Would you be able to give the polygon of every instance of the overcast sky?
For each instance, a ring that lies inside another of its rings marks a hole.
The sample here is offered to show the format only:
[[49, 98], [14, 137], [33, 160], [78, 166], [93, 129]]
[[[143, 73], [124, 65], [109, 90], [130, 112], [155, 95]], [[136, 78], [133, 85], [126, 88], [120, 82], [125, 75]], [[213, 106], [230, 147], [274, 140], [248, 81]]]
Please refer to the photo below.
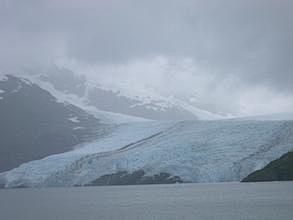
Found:
[[293, 0], [221, 0], [215, 1], [201, 0], [97, 0], [0, 0], [0, 66], [19, 65], [40, 65], [62, 60], [65, 65], [75, 68], [95, 79], [99, 80], [136, 83], [138, 88], [150, 88], [163, 95], [188, 96], [192, 94], [197, 96], [198, 100], [222, 111], [247, 114], [257, 114], [289, 111], [293, 109]]

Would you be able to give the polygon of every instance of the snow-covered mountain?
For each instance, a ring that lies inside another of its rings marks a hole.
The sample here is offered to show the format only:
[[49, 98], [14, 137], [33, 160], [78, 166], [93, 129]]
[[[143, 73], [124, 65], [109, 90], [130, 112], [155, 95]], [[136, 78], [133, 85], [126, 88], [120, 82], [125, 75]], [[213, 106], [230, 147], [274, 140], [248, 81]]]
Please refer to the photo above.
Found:
[[184, 100], [171, 96], [165, 97], [153, 91], [142, 91], [138, 93], [134, 90], [128, 88], [136, 85], [126, 85], [123, 87], [110, 87], [102, 82], [96, 81], [86, 78], [86, 75], [79, 75], [71, 70], [54, 65], [49, 67], [44, 69], [22, 69], [21, 72], [33, 80], [42, 84], [45, 83], [49, 85], [60, 93], [75, 96], [83, 105], [90, 106], [102, 111], [115, 113], [154, 120], [196, 120], [194, 119], [210, 120], [224, 118], [224, 116], [217, 113], [213, 113], [198, 107], [192, 103], [193, 97], [189, 97], [189, 99]]
[[[113, 177], [120, 179], [124, 176], [130, 176], [128, 183], [136, 183], [145, 178], [156, 177], [174, 178], [178, 181], [189, 182], [204, 182], [239, 181], [250, 173], [263, 167], [271, 161], [279, 157], [283, 154], [293, 149], [293, 121], [240, 121], [222, 120], [220, 121], [193, 121], [171, 122], [144, 122], [119, 125], [108, 135], [72, 151], [47, 157], [41, 160], [34, 161], [24, 164], [17, 168], [1, 174], [0, 178], [2, 183], [6, 187], [29, 187], [52, 186], [94, 185], [103, 182], [104, 177]], [[134, 178], [136, 182], [130, 182]], [[141, 174], [137, 178], [137, 173]]]

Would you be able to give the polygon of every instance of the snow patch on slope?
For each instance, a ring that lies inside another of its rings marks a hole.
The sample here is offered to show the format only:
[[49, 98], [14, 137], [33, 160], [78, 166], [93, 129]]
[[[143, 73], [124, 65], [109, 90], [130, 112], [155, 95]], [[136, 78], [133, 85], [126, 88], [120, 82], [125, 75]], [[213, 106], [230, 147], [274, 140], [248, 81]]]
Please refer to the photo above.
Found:
[[74, 123], [78, 123], [81, 121], [77, 118], [79, 117], [72, 117], [68, 119], [70, 121]]

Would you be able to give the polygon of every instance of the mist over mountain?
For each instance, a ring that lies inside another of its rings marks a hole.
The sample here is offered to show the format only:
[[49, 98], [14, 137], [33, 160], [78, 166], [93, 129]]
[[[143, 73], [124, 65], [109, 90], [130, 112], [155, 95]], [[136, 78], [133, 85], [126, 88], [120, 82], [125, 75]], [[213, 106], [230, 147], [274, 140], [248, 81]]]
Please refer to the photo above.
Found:
[[[133, 99], [143, 99], [144, 103], [154, 99], [161, 104], [151, 104], [148, 108], [156, 108], [176, 102], [182, 102], [208, 112], [223, 116], [247, 116], [285, 112], [292, 112], [293, 106], [292, 74], [293, 30], [292, 1], [286, 0], [280, 2], [259, 0], [255, 1], [207, 1], [188, 0], [183, 2], [162, 0], [156, 1], [98, 1], [87, 0], [83, 2], [66, 0], [40, 1], [29, 0], [24, 3], [14, 0], [0, 0], [0, 7], [0, 59], [0, 72], [24, 72], [28, 69], [38, 72], [50, 72], [55, 75], [68, 70], [84, 79], [87, 83], [112, 92]], [[176, 118], [192, 118], [187, 112], [177, 107], [170, 114], [180, 116]], [[136, 115], [141, 116], [146, 113], [148, 118], [159, 118], [151, 113], [139, 108]], [[128, 113], [127, 107], [121, 107], [123, 113]], [[55, 65], [64, 70], [53, 71]], [[136, 101], [129, 104], [138, 106]], [[116, 112], [116, 106], [110, 105]]]

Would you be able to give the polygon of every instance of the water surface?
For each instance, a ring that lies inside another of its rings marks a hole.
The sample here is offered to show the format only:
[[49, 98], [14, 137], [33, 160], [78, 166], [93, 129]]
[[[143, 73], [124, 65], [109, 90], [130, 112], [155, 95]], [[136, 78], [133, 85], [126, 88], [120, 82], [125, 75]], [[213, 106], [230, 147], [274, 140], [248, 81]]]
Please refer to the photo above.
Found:
[[67, 219], [74, 220], [80, 220], [123, 219], [127, 220], [138, 219], [144, 220], [145, 219], [197, 219], [201, 220], [210, 219], [220, 219], [226, 220], [245, 219], [266, 220], [275, 219], [282, 220], [293, 220], [293, 182], [274, 182], [272, 183], [227, 183], [203, 184], [148, 185], [128, 186], [89, 187], [69, 188], [14, 189], [0, 190], [0, 219], [9, 220], [63, 220]]

